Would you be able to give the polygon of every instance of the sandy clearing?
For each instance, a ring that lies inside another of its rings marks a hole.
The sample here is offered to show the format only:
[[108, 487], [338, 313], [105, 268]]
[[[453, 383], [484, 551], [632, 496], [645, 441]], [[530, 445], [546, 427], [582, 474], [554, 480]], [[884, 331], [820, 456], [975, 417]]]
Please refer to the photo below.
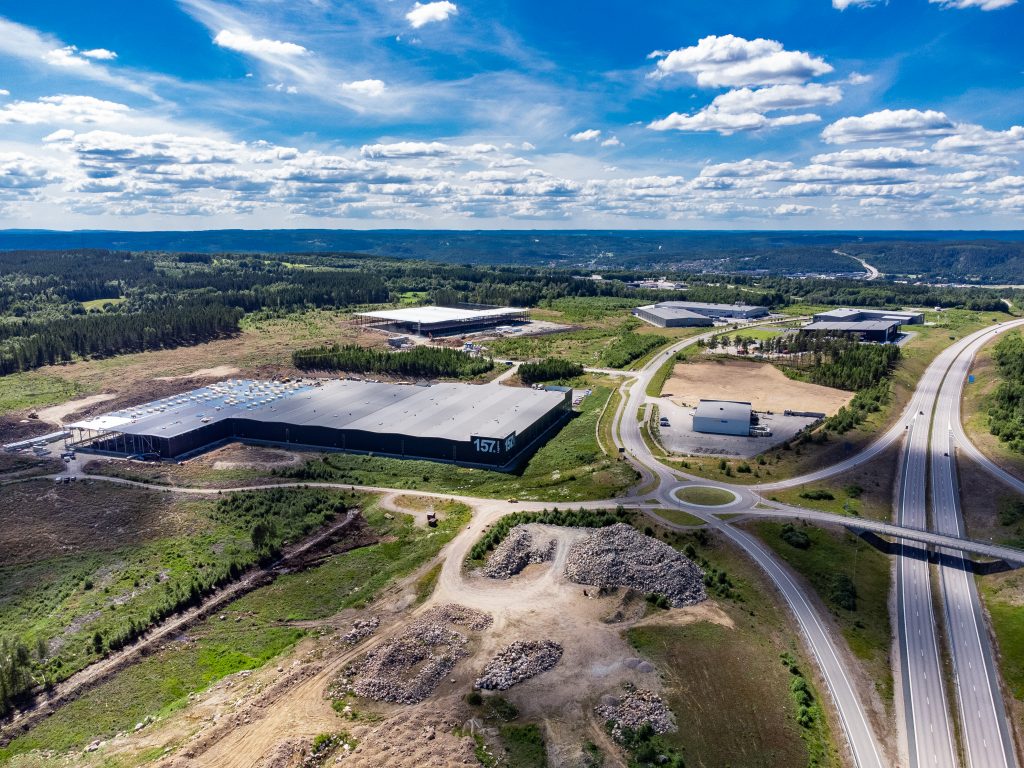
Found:
[[677, 364], [662, 393], [681, 406], [692, 407], [701, 399], [737, 400], [751, 402], [755, 410], [781, 412], [785, 410], [812, 411], [833, 414], [852, 399], [853, 393], [809, 383], [792, 380], [775, 367], [767, 363], [740, 360], [684, 363]]
[[57, 405], [40, 409], [36, 412], [40, 420], [58, 425], [62, 424], [67, 416], [80, 410], [115, 398], [117, 395], [104, 393], [73, 400]]
[[182, 379], [197, 378], [210, 378], [231, 376], [239, 372], [240, 368], [230, 365], [222, 365], [214, 367], [199, 369], [183, 375], [158, 377], [155, 379], [161, 381], [173, 381]]

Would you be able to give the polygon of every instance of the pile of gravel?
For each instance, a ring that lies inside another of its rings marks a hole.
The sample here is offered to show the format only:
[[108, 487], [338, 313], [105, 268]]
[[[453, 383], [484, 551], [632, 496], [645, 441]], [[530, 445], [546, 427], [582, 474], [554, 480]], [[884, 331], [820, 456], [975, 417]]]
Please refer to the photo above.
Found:
[[420, 702], [429, 696], [444, 677], [449, 674], [458, 660], [466, 655], [467, 635], [450, 628], [455, 624], [478, 632], [491, 624], [492, 616], [459, 605], [446, 605], [430, 609], [407, 627], [404, 633], [383, 642], [346, 670], [342, 684], [354, 694], [379, 701], [408, 704]]
[[667, 544], [644, 535], [629, 525], [619, 523], [612, 526], [598, 529], [592, 534], [573, 543], [568, 553], [565, 569], [565, 576], [573, 582], [601, 587], [628, 587], [645, 594], [656, 593], [666, 596], [674, 608], [694, 604], [706, 599], [702, 571], [698, 566]]
[[607, 721], [611, 721], [611, 734], [616, 741], [622, 742], [624, 728], [636, 731], [649, 724], [655, 733], [660, 734], [676, 731], [676, 725], [671, 711], [661, 698], [650, 690], [632, 688], [619, 698], [606, 696], [595, 709], [598, 715]]
[[496, 579], [507, 579], [519, 573], [528, 565], [553, 560], [556, 543], [553, 539], [542, 540], [538, 530], [526, 524], [521, 524], [512, 528], [504, 539], [492, 553], [482, 571], [485, 576]]
[[379, 617], [372, 617], [365, 620], [355, 620], [352, 629], [341, 638], [341, 642], [348, 645], [356, 645], [364, 639], [372, 634], [379, 626]]
[[541, 641], [517, 641], [499, 651], [486, 665], [481, 676], [475, 683], [475, 687], [483, 689], [504, 690], [554, 667], [561, 658], [563, 651], [562, 646], [554, 641], [545, 640]]

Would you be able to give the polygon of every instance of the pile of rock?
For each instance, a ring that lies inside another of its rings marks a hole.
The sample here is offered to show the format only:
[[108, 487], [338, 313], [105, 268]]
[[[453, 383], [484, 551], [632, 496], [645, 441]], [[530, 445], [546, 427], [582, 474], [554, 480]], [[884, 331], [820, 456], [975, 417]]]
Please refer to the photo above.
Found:
[[676, 725], [671, 711], [662, 699], [650, 690], [632, 688], [620, 697], [605, 696], [595, 710], [600, 717], [607, 721], [611, 721], [611, 734], [616, 741], [622, 742], [624, 729], [637, 731], [648, 724], [655, 733], [661, 734], [676, 731]]
[[446, 605], [431, 609], [409, 625], [404, 633], [383, 642], [346, 670], [342, 684], [357, 695], [380, 701], [409, 704], [417, 703], [427, 698], [442, 679], [449, 674], [458, 660], [466, 655], [465, 646], [468, 640], [466, 635], [451, 628], [453, 624], [477, 631], [484, 629], [492, 623], [492, 617], [487, 614], [457, 605]]
[[553, 668], [561, 658], [563, 651], [562, 646], [554, 641], [544, 640], [542, 641], [517, 641], [502, 649], [487, 663], [480, 678], [476, 680], [475, 687], [483, 689], [505, 690], [523, 681]]
[[355, 645], [357, 644], [375, 632], [379, 625], [379, 617], [372, 617], [365, 620], [356, 620], [349, 632], [342, 636], [341, 642], [348, 645]]
[[528, 565], [553, 560], [556, 541], [543, 535], [535, 526], [521, 524], [512, 528], [504, 539], [492, 553], [482, 571], [485, 576], [496, 579], [507, 579], [519, 573]]
[[706, 600], [702, 571], [698, 566], [667, 544], [644, 535], [629, 525], [620, 523], [599, 529], [592, 534], [573, 543], [567, 555], [565, 574], [570, 581], [601, 587], [628, 587], [645, 594], [656, 593], [665, 596], [674, 608], [690, 605]]

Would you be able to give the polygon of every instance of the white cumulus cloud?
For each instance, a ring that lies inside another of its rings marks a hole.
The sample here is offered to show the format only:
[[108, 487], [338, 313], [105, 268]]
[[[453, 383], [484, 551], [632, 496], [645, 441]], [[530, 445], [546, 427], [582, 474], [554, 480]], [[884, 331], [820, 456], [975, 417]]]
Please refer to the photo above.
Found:
[[659, 131], [706, 132], [715, 131], [723, 135], [730, 135], [737, 132], [750, 131], [815, 122], [821, 119], [818, 115], [809, 113], [771, 118], [759, 112], [731, 112], [710, 106], [690, 115], [673, 113], [664, 118], [651, 122], [647, 128]]
[[98, 48], [94, 49], [80, 51], [82, 56], [91, 59], [108, 61], [116, 59], [118, 55], [116, 52], [102, 48]]
[[341, 84], [342, 91], [351, 94], [359, 96], [375, 97], [380, 96], [385, 92], [386, 87], [384, 82], [378, 79], [365, 79]]
[[656, 69], [650, 76], [658, 78], [685, 73], [694, 76], [698, 85], [705, 87], [767, 85], [804, 82], [814, 77], [832, 72], [834, 68], [822, 59], [805, 52], [785, 50], [781, 42], [760, 38], [750, 40], [730, 34], [722, 36], [710, 35], [699, 40], [697, 45], [670, 51], [654, 51], [648, 58], [658, 59]]
[[955, 129], [954, 125], [944, 112], [932, 110], [902, 109], [896, 110], [886, 109], [857, 117], [845, 117], [827, 126], [822, 133], [822, 137], [826, 142], [839, 144], [866, 141], [874, 141], [919, 142], [924, 139], [943, 136], [953, 133]]
[[131, 111], [129, 107], [123, 104], [81, 95], [57, 95], [48, 97], [43, 97], [36, 101], [16, 101], [0, 108], [0, 124], [63, 124], [67, 123], [82, 124], [108, 123], [120, 119]]
[[614, 147], [623, 146], [623, 144], [616, 136], [612, 136], [600, 142], [601, 146], [610, 147]]
[[601, 134], [600, 129], [587, 129], [573, 134], [569, 137], [571, 141], [579, 143], [597, 139]]
[[784, 84], [757, 89], [743, 88], [729, 91], [716, 97], [712, 102], [711, 106], [723, 111], [739, 113], [748, 112], [765, 112], [777, 110], [804, 109], [812, 107], [837, 104], [842, 99], [842, 91], [838, 86], [809, 83], [807, 84]]
[[422, 3], [416, 2], [413, 7], [405, 16], [412, 27], [417, 29], [427, 24], [446, 21], [449, 17], [458, 14], [458, 9], [455, 3], [445, 0], [434, 2]]
[[306, 48], [294, 43], [264, 38], [256, 38], [245, 32], [226, 30], [219, 31], [213, 41], [216, 45], [232, 50], [257, 56], [271, 55], [288, 57], [301, 55], [308, 52]]

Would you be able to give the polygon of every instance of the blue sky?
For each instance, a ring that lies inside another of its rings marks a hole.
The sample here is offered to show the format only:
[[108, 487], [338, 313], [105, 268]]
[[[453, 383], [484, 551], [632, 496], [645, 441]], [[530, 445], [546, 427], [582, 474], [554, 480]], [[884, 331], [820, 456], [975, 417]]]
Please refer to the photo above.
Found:
[[0, 0], [0, 227], [172, 229], [295, 227], [528, 228], [1023, 228], [1024, 214], [1024, 5], [1012, 0], [770, 0], [738, 4], [720, 0], [580, 3], [489, 0], [293, 0], [169, 0], [24, 3]]

